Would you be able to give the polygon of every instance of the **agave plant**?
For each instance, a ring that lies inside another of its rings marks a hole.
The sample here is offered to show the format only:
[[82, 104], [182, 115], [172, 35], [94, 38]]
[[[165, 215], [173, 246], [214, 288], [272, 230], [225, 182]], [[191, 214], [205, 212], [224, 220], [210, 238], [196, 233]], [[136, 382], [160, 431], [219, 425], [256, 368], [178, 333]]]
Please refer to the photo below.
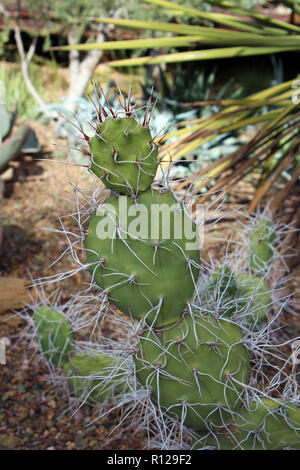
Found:
[[[153, 89], [151, 77], [146, 77], [146, 84], [141, 84], [143, 92], [142, 102], [145, 106], [151, 95], [156, 101], [156, 106], [152, 114], [151, 127], [154, 135], [160, 136], [162, 132], [171, 133], [176, 126], [185, 122], [189, 127], [189, 122], [202, 118], [209, 117], [220, 109], [218, 105], [200, 106], [194, 106], [194, 102], [201, 100], [206, 101], [213, 98], [217, 102], [225, 98], [230, 99], [238, 98], [244, 92], [242, 87], [236, 87], [233, 78], [220, 87], [217, 86], [216, 76], [217, 70], [216, 66], [209, 70], [205, 68], [201, 71], [189, 66], [184, 68], [178, 63], [171, 83], [167, 74], [159, 65], [160, 79], [160, 86], [158, 90]], [[171, 170], [171, 174], [178, 177], [191, 175], [200, 168], [200, 162], [210, 162], [216, 160], [222, 155], [230, 153], [241, 146], [242, 142], [236, 132], [229, 132], [215, 136], [208, 142], [194, 150], [191, 160], [185, 158], [177, 160]]]
[[[143, 101], [146, 105], [151, 95], [157, 102], [152, 117], [152, 127], [154, 132], [160, 130], [164, 127], [165, 132], [178, 123], [183, 121], [187, 121], [201, 117], [206, 117], [218, 110], [218, 106], [195, 107], [193, 103], [197, 101], [206, 101], [210, 99], [217, 101], [227, 98], [233, 99], [241, 96], [243, 91], [242, 86], [236, 86], [234, 78], [232, 78], [219, 88], [218, 87], [216, 78], [217, 74], [217, 65], [209, 69], [205, 68], [198, 70], [188, 65], [184, 68], [182, 64], [178, 63], [172, 75], [172, 84], [165, 71], [159, 66], [159, 73], [160, 77], [158, 90], [153, 87], [153, 81], [151, 77], [146, 76], [145, 84], [141, 83], [143, 94]], [[164, 112], [171, 122], [167, 127], [156, 125], [156, 117], [161, 116]]]
[[[236, 183], [255, 170], [260, 172], [260, 177], [256, 194], [249, 207], [249, 211], [253, 210], [260, 200], [281, 176], [284, 172], [288, 181], [272, 202], [272, 207], [275, 212], [292, 187], [298, 180], [300, 174], [298, 153], [299, 141], [299, 113], [297, 109], [297, 101], [294, 87], [295, 79], [259, 92], [244, 99], [234, 100], [222, 100], [217, 103], [224, 109], [207, 118], [195, 120], [192, 126], [188, 126], [170, 133], [165, 139], [170, 142], [162, 148], [162, 156], [165, 160], [172, 150], [174, 161], [202, 146], [221, 133], [247, 129], [250, 126], [263, 124], [253, 138], [249, 139], [241, 148], [203, 167], [188, 180], [183, 185], [192, 184], [197, 179], [196, 186], [198, 190], [204, 187], [209, 188], [213, 191]], [[199, 183], [199, 176], [206, 177]], [[176, 137], [176, 142], [170, 141]], [[206, 104], [202, 102], [194, 105]]]
[[20, 152], [22, 147], [29, 135], [30, 131], [30, 127], [27, 125], [22, 126], [11, 136], [12, 131], [15, 121], [17, 114], [17, 108], [16, 106], [11, 114], [7, 111], [5, 104], [0, 103], [0, 170], [3, 170], [11, 160], [13, 160]]

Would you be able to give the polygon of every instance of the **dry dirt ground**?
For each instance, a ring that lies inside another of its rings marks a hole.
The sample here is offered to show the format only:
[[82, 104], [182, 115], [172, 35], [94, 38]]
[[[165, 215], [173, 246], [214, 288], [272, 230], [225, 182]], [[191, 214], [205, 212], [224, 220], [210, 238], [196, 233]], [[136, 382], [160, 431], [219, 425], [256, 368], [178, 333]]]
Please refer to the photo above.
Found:
[[[0, 314], [0, 337], [9, 338], [10, 344], [7, 348], [7, 365], [0, 365], [0, 449], [141, 449], [145, 444], [145, 435], [135, 427], [133, 422], [131, 431], [121, 427], [122, 436], [110, 434], [118, 420], [117, 413], [90, 425], [91, 410], [88, 405], [84, 406], [73, 416], [68, 407], [68, 399], [50, 384], [47, 367], [35, 356], [26, 339], [20, 339], [19, 335], [25, 327], [24, 322], [10, 313]], [[84, 186], [89, 184], [88, 178], [82, 167], [54, 163], [51, 159], [57, 159], [62, 162], [66, 151], [50, 144], [56, 140], [52, 129], [32, 123], [42, 145], [40, 160], [28, 156], [15, 163], [13, 179], [6, 183], [4, 198], [1, 204], [1, 217], [4, 223], [4, 237], [0, 259], [0, 276], [4, 278], [10, 276], [30, 280], [70, 269], [73, 265], [67, 256], [62, 262], [49, 269], [49, 266], [65, 248], [65, 239], [55, 233], [42, 231], [42, 227], [57, 227], [57, 217], [68, 212], [70, 208], [65, 199], [55, 197], [54, 193], [67, 198], [72, 190], [72, 185], [79, 183]], [[88, 278], [83, 273], [61, 283], [62, 301], [67, 301], [73, 293], [77, 291]], [[235, 207], [241, 203], [246, 203], [253, 194], [253, 188], [250, 183], [244, 183], [241, 197], [241, 188], [234, 188], [230, 204]], [[212, 235], [206, 242], [206, 247], [203, 253], [217, 255], [221, 247]], [[227, 218], [217, 226], [224, 236], [231, 231], [234, 218]], [[293, 277], [290, 288], [297, 291], [300, 274], [299, 262], [293, 268]], [[295, 336], [300, 333], [300, 321], [294, 318], [288, 320], [291, 334]], [[53, 291], [54, 286], [45, 286], [47, 296]], [[295, 200], [299, 200], [299, 194], [294, 194]], [[299, 290], [294, 302], [299, 296]]]

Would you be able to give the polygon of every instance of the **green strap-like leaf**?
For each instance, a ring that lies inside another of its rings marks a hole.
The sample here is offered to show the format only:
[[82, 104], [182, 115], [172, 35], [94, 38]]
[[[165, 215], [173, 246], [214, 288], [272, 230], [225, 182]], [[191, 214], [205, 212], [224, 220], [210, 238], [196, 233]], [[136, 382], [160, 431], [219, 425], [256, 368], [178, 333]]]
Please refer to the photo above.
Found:
[[[231, 2], [223, 0], [206, 0], [207, 3], [220, 7], [225, 8], [240, 14], [248, 16], [264, 23], [278, 27], [284, 29], [297, 32], [299, 35], [300, 31], [299, 26], [279, 20], [275, 18], [271, 18], [266, 15], [248, 10]], [[291, 1], [286, 3], [292, 3]]]
[[[113, 24], [119, 26], [133, 28], [152, 30], [162, 31], [185, 35], [190, 34], [194, 34], [198, 35], [202, 33], [203, 27], [199, 26], [195, 26], [182, 24], [174, 24], [161, 22], [157, 22], [119, 19], [98, 17], [91, 17], [90, 20], [97, 22], [109, 24]], [[207, 30], [211, 30], [211, 28], [206, 28]]]
[[69, 46], [62, 46], [53, 48], [53, 49], [66, 50], [74, 50], [88, 51], [96, 49], [103, 50], [113, 50], [130, 49], [162, 47], [179, 47], [188, 46], [198, 42], [206, 42], [206, 38], [203, 38], [203, 36], [194, 35], [192, 36], [181, 36], [177, 37], [157, 38], [141, 39], [133, 40], [111, 41], [104, 42], [100, 43], [94, 43], [80, 44]]
[[221, 41], [222, 46], [234, 47], [235, 46], [245, 46], [249, 47], [253, 46], [278, 47], [300, 47], [300, 36], [280, 37], [266, 37], [255, 35], [249, 38], [249, 34], [245, 37], [228, 34], [228, 37], [224, 37], [220, 38], [219, 36], [213, 37], [205, 33], [203, 35], [181, 36], [161, 38], [138, 39], [134, 40], [111, 41], [96, 43], [80, 44], [69, 46], [64, 46], [54, 47], [55, 50], [75, 50], [88, 51], [97, 49], [98, 50], [115, 50], [164, 47], [179, 47], [190, 46], [194, 44], [201, 44], [219, 46]]
[[[175, 3], [164, 0], [143, 0], [149, 3], [167, 8], [177, 9], [190, 15], [194, 17], [199, 17], [213, 22], [219, 24], [229, 27], [237, 28], [242, 30], [251, 32], [257, 32], [257, 30], [260, 26], [232, 15], [227, 15], [222, 13], [210, 12], [203, 12], [195, 9], [182, 6]], [[272, 29], [265, 27], [265, 31], [269, 31], [271, 33], [276, 33], [276, 29], [272, 27]]]
[[157, 64], [182, 62], [204, 60], [212, 60], [216, 59], [240, 57], [269, 54], [290, 51], [299, 51], [299, 47], [294, 46], [286, 47], [280, 47], [232, 47], [184, 52], [154, 56], [118, 60], [109, 62], [112, 67], [135, 66], [152, 65]]

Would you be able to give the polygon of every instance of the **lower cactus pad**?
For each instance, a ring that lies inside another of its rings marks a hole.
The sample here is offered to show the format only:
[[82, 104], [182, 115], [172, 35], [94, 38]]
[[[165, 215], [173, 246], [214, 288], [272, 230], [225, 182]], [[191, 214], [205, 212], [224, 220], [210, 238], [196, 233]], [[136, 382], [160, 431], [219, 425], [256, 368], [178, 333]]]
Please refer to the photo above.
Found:
[[225, 422], [233, 420], [234, 412], [242, 406], [242, 400], [243, 384], [247, 383], [249, 371], [249, 352], [241, 343], [242, 339], [241, 329], [228, 320], [218, 320], [210, 316], [195, 315], [184, 315], [179, 322], [165, 329], [160, 329], [153, 331], [147, 331], [141, 338], [136, 348], [138, 352], [135, 359], [137, 373], [137, 377], [144, 386], [153, 390], [153, 398], [158, 405], [172, 415], [176, 415], [185, 425], [199, 429], [205, 429], [211, 425], [220, 426]]

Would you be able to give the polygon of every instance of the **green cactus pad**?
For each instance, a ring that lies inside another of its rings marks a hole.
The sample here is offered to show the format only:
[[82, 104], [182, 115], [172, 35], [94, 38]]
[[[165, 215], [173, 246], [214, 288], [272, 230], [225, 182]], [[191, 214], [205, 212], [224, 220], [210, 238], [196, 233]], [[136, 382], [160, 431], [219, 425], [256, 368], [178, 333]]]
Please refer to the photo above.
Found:
[[[184, 207], [169, 191], [161, 194], [155, 191], [150, 190], [140, 194], [137, 201], [139, 205], [133, 200], [124, 196], [111, 195], [105, 204], [101, 206], [102, 215], [92, 214], [85, 245], [87, 250], [87, 259], [90, 264], [89, 270], [98, 285], [108, 292], [111, 302], [126, 314], [130, 315], [139, 320], [145, 317], [147, 323], [155, 322], [155, 326], [159, 326], [176, 321], [184, 310], [194, 291], [199, 271], [199, 249], [189, 245], [193, 241], [197, 243], [196, 226], [184, 212]], [[164, 204], [165, 213], [158, 218], [153, 215], [159, 204]], [[185, 236], [184, 232], [187, 222], [192, 232], [190, 240]], [[103, 239], [104, 228], [107, 229], [107, 238]], [[137, 220], [135, 210], [142, 219]], [[116, 232], [117, 226], [122, 228], [121, 232]], [[167, 216], [169, 210], [170, 223], [168, 223]], [[127, 231], [124, 224], [127, 217]], [[128, 205], [122, 210], [123, 204]]]
[[37, 329], [37, 338], [44, 355], [48, 359], [56, 366], [61, 366], [67, 362], [69, 358], [69, 354], [72, 348], [73, 336], [70, 323], [67, 318], [55, 309], [46, 306], [42, 306], [34, 310], [34, 315], [33, 317], [34, 323]]
[[0, 141], [0, 170], [4, 169], [10, 161], [14, 159], [20, 154], [22, 147], [28, 136], [30, 132], [29, 126], [25, 125], [20, 127], [13, 137], [9, 137], [1, 143]]
[[242, 403], [243, 384], [247, 383], [249, 371], [249, 352], [241, 343], [242, 333], [238, 326], [226, 320], [216, 320], [212, 316], [204, 317], [194, 314], [193, 318], [187, 314], [176, 324], [163, 330], [147, 331], [136, 346], [138, 352], [135, 358], [137, 377], [144, 386], [153, 390], [153, 398], [158, 405], [172, 415], [174, 414], [188, 426], [203, 430], [211, 425], [220, 426], [225, 422], [233, 420], [232, 412], [239, 409]]
[[236, 426], [242, 432], [247, 433], [247, 438], [242, 445], [248, 449], [257, 449], [278, 450], [287, 447], [292, 448], [296, 450], [300, 450], [300, 409], [293, 404], [284, 403], [283, 401], [270, 399], [264, 399], [260, 402], [254, 402], [250, 403], [249, 410], [243, 410], [242, 415], [237, 418]]
[[156, 173], [158, 162], [157, 156], [158, 150], [157, 145], [153, 142], [149, 128], [141, 126], [133, 117], [125, 117], [117, 119], [108, 118], [102, 123], [98, 127], [99, 134], [92, 137], [89, 143], [90, 151], [92, 155], [92, 162], [91, 169], [103, 182], [108, 188], [128, 195], [137, 194], [150, 188]]
[[238, 309], [237, 313], [250, 314], [247, 317], [247, 322], [252, 323], [259, 324], [267, 319], [267, 315], [272, 306], [272, 300], [270, 292], [270, 288], [267, 281], [258, 276], [252, 276], [245, 274], [240, 274], [235, 277], [238, 284]]
[[0, 103], [0, 143], [9, 135], [11, 128], [11, 118], [4, 103]]
[[257, 271], [267, 270], [272, 262], [274, 257], [275, 252], [275, 248], [276, 234], [273, 228], [272, 222], [266, 219], [262, 219], [257, 225], [254, 229], [250, 236], [250, 264], [251, 268], [254, 272]]
[[207, 433], [198, 434], [193, 440], [192, 445], [192, 450], [234, 450], [237, 443], [235, 439], [233, 438], [231, 434], [227, 433], [223, 432], [224, 433], [214, 433], [214, 435], [209, 435], [207, 438]]
[[244, 273], [235, 276], [228, 266], [226, 265], [219, 268], [210, 276], [207, 287], [207, 293], [220, 303], [220, 314], [224, 317], [233, 318], [236, 314], [241, 315], [246, 318], [248, 323], [257, 325], [266, 320], [272, 305], [272, 299], [270, 293], [270, 288], [266, 280], [258, 276], [254, 276]]
[[88, 355], [85, 353], [81, 353], [73, 356], [70, 360], [64, 367], [64, 371], [70, 386], [75, 395], [80, 398], [85, 398], [90, 402], [101, 402], [112, 397], [116, 389], [120, 388], [118, 378], [114, 377], [112, 373], [116, 366], [116, 362], [112, 358], [97, 352], [94, 356]]
[[235, 279], [234, 274], [231, 270], [228, 265], [223, 265], [216, 269], [211, 275], [209, 279], [208, 286], [208, 290], [211, 295], [214, 295], [215, 298], [221, 298], [225, 300], [231, 299], [237, 296], [238, 287]]
[[199, 442], [199, 448], [206, 446], [217, 448], [221, 450], [281, 450], [285, 449], [300, 450], [300, 409], [296, 405], [269, 398], [270, 399], [263, 399], [259, 402], [251, 402], [248, 408], [244, 408], [236, 416], [235, 425], [231, 427], [230, 433], [224, 430], [222, 434], [216, 434]]

